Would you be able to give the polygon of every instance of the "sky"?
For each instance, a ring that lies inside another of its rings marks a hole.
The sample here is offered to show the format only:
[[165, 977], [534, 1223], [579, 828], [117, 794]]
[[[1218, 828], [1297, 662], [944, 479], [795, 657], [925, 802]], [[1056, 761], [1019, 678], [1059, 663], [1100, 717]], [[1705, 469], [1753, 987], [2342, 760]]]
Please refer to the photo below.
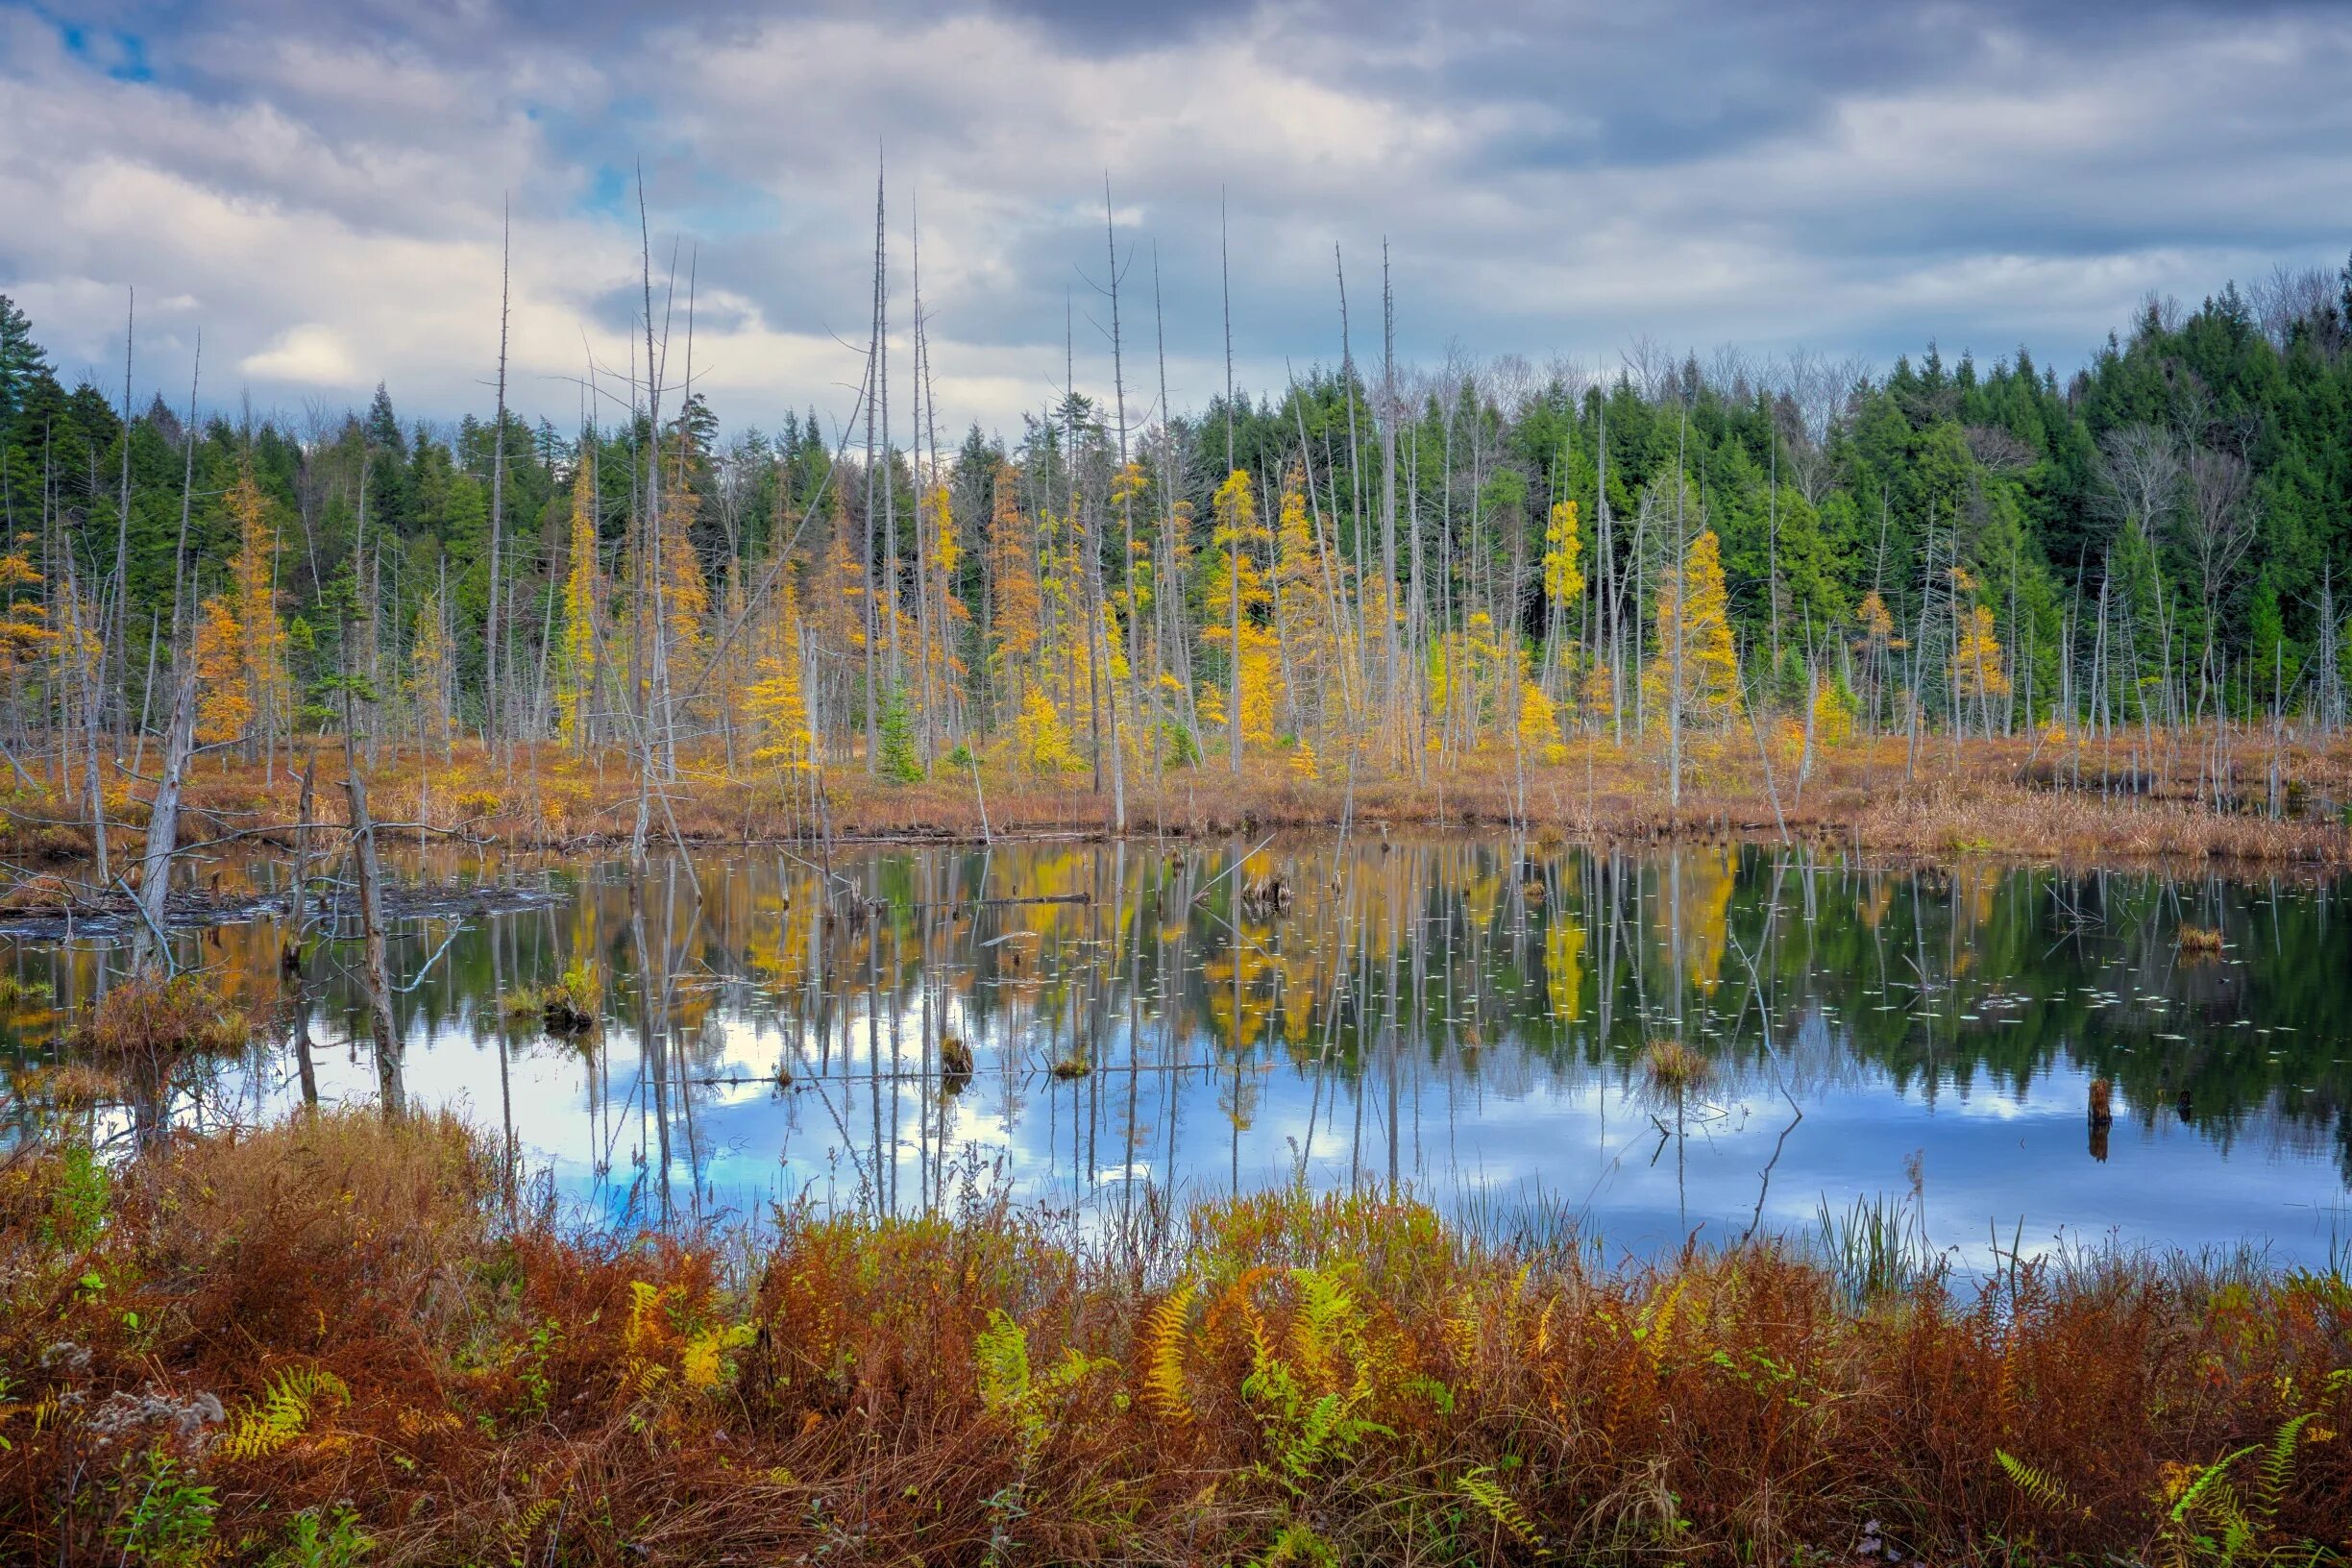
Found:
[[1163, 340], [1170, 404], [1195, 408], [1223, 387], [1220, 228], [1227, 236], [1236, 376], [1261, 393], [1341, 354], [1340, 264], [1357, 356], [1377, 357], [1384, 248], [1400, 358], [1421, 367], [1507, 355], [1613, 372], [1642, 344], [1772, 362], [1797, 351], [1884, 364], [1925, 346], [2076, 366], [2153, 291], [2192, 302], [2281, 265], [2337, 267], [2352, 238], [2352, 5], [1961, 1], [1871, 5], [1710, 0], [1596, 4], [1182, 0], [1147, 7], [1056, 0], [619, 4], [617, 0], [0, 0], [0, 289], [27, 310], [60, 373], [120, 389], [127, 290], [137, 295], [133, 397], [184, 403], [200, 332], [206, 406], [337, 413], [385, 381], [404, 417], [488, 411], [498, 354], [502, 224], [511, 223], [510, 403], [527, 416], [577, 424], [592, 365], [608, 418], [643, 348], [639, 169], [674, 400], [692, 281], [694, 380], [731, 429], [815, 407], [828, 427], [850, 412], [870, 326], [876, 162], [886, 164], [894, 419], [903, 423], [917, 253], [943, 443], [969, 421], [1007, 430], [1066, 387], [1112, 398], [1111, 245], [1116, 243], [1126, 402], [1138, 425], [1158, 411]]

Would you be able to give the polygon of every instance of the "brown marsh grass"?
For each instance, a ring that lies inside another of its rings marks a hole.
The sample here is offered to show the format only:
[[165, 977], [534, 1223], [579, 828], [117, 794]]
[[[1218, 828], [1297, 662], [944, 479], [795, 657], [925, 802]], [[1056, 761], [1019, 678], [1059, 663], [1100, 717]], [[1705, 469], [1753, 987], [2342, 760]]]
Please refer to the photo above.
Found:
[[[2139, 740], [2057, 747], [2023, 738], [1924, 741], [1915, 755], [1899, 736], [1857, 741], [1821, 754], [1800, 787], [1792, 755], [1775, 759], [1770, 774], [1752, 748], [1719, 738], [1695, 746], [1678, 806], [1669, 806], [1663, 747], [1643, 741], [1576, 740], [1558, 762], [1520, 768], [1498, 750], [1390, 772], [1366, 764], [1350, 776], [1302, 775], [1279, 756], [1249, 757], [1237, 775], [1219, 764], [1128, 773], [1129, 831], [1191, 836], [1349, 825], [1370, 836], [1391, 829], [1521, 826], [1537, 836], [1625, 842], [1790, 837], [1937, 859], [1977, 851], [2066, 860], [2212, 859], [2352, 865], [2352, 742], [2287, 745], [2279, 757], [2288, 798], [2340, 803], [2273, 817], [2260, 799], [2213, 802], [2207, 740], [2186, 733], [2151, 751]], [[976, 796], [969, 772], [943, 766], [913, 783], [875, 781], [852, 759], [825, 769], [823, 812], [815, 810], [807, 782], [736, 768], [718, 753], [685, 756], [653, 832], [702, 844], [815, 837], [825, 827], [838, 839], [975, 840], [987, 830], [1000, 836], [1105, 835], [1114, 825], [1112, 795], [1084, 772], [1039, 776], [987, 764]], [[380, 821], [429, 824], [420, 837], [576, 848], [626, 840], [636, 812], [636, 775], [624, 755], [575, 756], [551, 744], [521, 747], [514, 764], [463, 741], [446, 758], [388, 747], [369, 782]], [[186, 789], [182, 838], [192, 843], [238, 832], [291, 841], [301, 768], [208, 758]], [[23, 857], [87, 854], [71, 803], [34, 796], [0, 798], [0, 846], [27, 835]], [[321, 747], [316, 804], [328, 821], [341, 809], [339, 748]], [[2235, 737], [2232, 778], [2266, 777], [2268, 743]], [[123, 808], [127, 837], [144, 816], [135, 799]]]
[[231, 1052], [244, 1047], [252, 1034], [252, 1020], [226, 1002], [203, 976], [191, 973], [169, 977], [155, 971], [143, 971], [125, 978], [107, 990], [74, 1038], [75, 1046], [105, 1062], [163, 1058], [183, 1052]]

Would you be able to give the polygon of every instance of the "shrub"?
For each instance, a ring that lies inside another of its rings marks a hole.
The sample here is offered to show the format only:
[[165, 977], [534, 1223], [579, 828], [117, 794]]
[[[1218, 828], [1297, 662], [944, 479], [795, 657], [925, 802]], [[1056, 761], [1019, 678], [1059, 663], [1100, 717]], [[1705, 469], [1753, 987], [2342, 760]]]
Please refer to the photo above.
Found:
[[153, 1057], [187, 1052], [231, 1052], [244, 1047], [252, 1034], [251, 1019], [228, 1005], [205, 978], [192, 972], [167, 978], [150, 969], [120, 982], [107, 992], [74, 1037], [76, 1045], [96, 1055], [115, 1058]]

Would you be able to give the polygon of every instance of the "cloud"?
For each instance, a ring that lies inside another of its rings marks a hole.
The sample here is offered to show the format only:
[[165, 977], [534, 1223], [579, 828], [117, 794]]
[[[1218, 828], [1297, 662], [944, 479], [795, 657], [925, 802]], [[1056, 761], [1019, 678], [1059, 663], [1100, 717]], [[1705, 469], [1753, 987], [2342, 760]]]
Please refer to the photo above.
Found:
[[[697, 381], [732, 424], [814, 405], [845, 414], [870, 321], [875, 157], [888, 153], [894, 374], [905, 374], [918, 272], [944, 423], [1007, 427], [1057, 394], [1071, 357], [1083, 391], [1109, 390], [1105, 173], [1120, 252], [1131, 404], [1155, 401], [1161, 332], [1180, 407], [1222, 386], [1220, 235], [1229, 236], [1235, 342], [1244, 385], [1275, 390], [1291, 368], [1339, 357], [1338, 263], [1344, 258], [1358, 354], [1373, 353], [1384, 245], [1406, 355], [1565, 355], [1607, 366], [1633, 337], [1892, 355], [1926, 341], [2074, 361], [2151, 290], [2199, 297], [2229, 278], [2340, 256], [2351, 200], [2352, 12], [2325, 4], [2032, 7], [2020, 0], [1938, 0], [1881, 8], [1680, 0], [1659, 7], [1204, 0], [1148, 11], [1045, 0], [812, 0], [780, 8], [703, 0], [649, 12], [606, 1], [478, 0], [457, 7], [92, 0], [71, 30], [43, 10], [0, 0], [1, 282], [68, 370], [119, 363], [123, 287], [173, 305], [140, 308], [140, 378], [181, 386], [201, 326], [216, 397], [287, 401], [387, 380], [404, 411], [446, 417], [482, 409], [496, 358], [501, 225], [512, 222], [512, 396], [527, 412], [571, 422], [591, 364], [609, 400], [643, 352], [641, 251], [650, 249], [658, 306], [681, 328], [692, 278]], [[639, 168], [652, 234], [637, 233]]]
[[242, 358], [240, 368], [248, 377], [292, 384], [354, 390], [362, 384], [362, 376], [343, 336], [331, 327], [312, 322], [287, 330], [268, 350]]

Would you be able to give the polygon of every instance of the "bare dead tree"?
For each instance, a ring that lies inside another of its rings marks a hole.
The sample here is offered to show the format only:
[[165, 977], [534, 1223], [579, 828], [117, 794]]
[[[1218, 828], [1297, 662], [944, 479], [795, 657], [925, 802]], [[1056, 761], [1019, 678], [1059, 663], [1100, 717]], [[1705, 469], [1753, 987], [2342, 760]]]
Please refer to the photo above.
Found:
[[2098, 440], [2098, 472], [2109, 510], [2119, 521], [2134, 521], [2152, 535], [2158, 533], [2178, 501], [2184, 470], [2179, 440], [2170, 431], [2142, 423], [2108, 430]]

